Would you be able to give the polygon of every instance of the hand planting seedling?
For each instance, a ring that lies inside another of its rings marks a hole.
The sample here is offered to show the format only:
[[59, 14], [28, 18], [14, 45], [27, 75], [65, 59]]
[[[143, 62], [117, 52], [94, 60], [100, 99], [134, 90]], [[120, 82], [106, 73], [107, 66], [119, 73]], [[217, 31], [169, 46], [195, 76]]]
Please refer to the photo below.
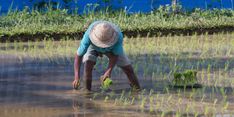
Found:
[[172, 81], [173, 85], [176, 86], [192, 86], [196, 84], [197, 82], [197, 76], [196, 78], [197, 71], [192, 70], [188, 70], [181, 73], [179, 72], [175, 72], [174, 75], [174, 79]]
[[113, 83], [113, 81], [108, 77], [104, 79], [103, 77], [99, 78], [101, 79], [102, 84], [101, 88], [104, 89], [108, 89]]
[[74, 86], [74, 89], [78, 90], [78, 89], [80, 85], [80, 80], [78, 80]]

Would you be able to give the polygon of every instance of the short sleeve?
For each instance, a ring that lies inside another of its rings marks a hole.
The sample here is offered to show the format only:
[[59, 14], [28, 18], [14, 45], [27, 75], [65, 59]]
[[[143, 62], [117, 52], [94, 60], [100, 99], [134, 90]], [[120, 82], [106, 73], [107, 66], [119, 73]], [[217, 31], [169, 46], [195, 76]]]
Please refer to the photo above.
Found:
[[91, 42], [89, 38], [89, 33], [88, 35], [89, 31], [86, 31], [80, 43], [80, 45], [77, 51], [77, 55], [79, 56], [83, 56], [87, 51], [88, 47], [89, 47]]
[[82, 39], [80, 43], [80, 45], [77, 51], [77, 55], [82, 56], [87, 52], [87, 50], [91, 43], [89, 36], [90, 31], [95, 24], [99, 22], [97, 21], [94, 22], [89, 26]]

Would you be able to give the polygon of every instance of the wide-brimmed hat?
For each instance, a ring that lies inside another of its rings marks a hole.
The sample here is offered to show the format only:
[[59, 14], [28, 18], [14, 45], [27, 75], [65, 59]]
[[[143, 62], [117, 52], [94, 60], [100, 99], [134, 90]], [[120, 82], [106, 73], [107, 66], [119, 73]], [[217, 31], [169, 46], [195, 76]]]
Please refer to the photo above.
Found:
[[94, 24], [94, 25], [90, 31], [89, 36], [92, 43], [96, 46], [102, 48], [107, 48], [112, 46], [117, 42], [118, 38], [117, 26], [111, 23], [112, 22], [105, 21], [101, 21]]

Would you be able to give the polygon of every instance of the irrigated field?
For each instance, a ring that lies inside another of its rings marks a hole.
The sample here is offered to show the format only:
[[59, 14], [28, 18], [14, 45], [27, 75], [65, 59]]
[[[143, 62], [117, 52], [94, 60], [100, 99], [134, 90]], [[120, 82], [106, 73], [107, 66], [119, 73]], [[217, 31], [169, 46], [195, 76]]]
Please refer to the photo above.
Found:
[[[133, 67], [139, 78], [142, 89], [139, 93], [131, 92], [127, 79], [123, 72], [117, 67], [113, 72], [112, 78], [114, 82], [110, 91], [103, 92], [100, 88], [100, 83], [99, 78], [104, 72], [107, 62], [107, 57], [100, 58], [95, 67], [93, 74], [93, 92], [89, 93], [85, 93], [73, 90], [71, 84], [73, 80], [73, 58], [79, 45], [79, 41], [73, 41], [65, 39], [60, 41], [56, 41], [48, 40], [40, 42], [4, 43], [0, 44], [0, 104], [0, 116], [20, 116], [24, 117], [39, 116], [87, 116], [91, 115], [110, 116], [171, 116], [229, 116], [234, 116], [234, 35], [233, 33], [231, 34], [200, 35], [186, 36], [148, 37], [142, 38], [125, 38], [124, 45], [125, 50], [132, 62]], [[171, 87], [171, 83], [174, 71], [183, 71], [189, 69], [196, 70], [198, 81], [203, 86], [200, 88], [179, 88]]]

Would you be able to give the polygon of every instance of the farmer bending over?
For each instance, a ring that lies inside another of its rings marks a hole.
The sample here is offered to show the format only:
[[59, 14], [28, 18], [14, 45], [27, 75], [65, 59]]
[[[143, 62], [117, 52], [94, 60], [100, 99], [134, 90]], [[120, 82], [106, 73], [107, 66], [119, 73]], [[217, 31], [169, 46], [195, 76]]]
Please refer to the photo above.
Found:
[[111, 73], [115, 65], [119, 66], [124, 72], [127, 76], [130, 82], [131, 87], [136, 89], [140, 89], [140, 85], [139, 85], [137, 77], [133, 70], [133, 68], [128, 58], [125, 54], [123, 48], [123, 35], [120, 29], [116, 25], [111, 23], [107, 21], [96, 21], [90, 25], [84, 35], [82, 39], [76, 55], [75, 54], [74, 69], [75, 77], [73, 83], [73, 88], [78, 87], [80, 78], [80, 70], [82, 62], [84, 63], [84, 72], [85, 88], [89, 91], [91, 91], [92, 77], [92, 71], [96, 62], [97, 57], [100, 56], [105, 55], [107, 56], [109, 60], [109, 64], [107, 69], [102, 77], [101, 82], [105, 81], [106, 78], [110, 78], [111, 77]]

